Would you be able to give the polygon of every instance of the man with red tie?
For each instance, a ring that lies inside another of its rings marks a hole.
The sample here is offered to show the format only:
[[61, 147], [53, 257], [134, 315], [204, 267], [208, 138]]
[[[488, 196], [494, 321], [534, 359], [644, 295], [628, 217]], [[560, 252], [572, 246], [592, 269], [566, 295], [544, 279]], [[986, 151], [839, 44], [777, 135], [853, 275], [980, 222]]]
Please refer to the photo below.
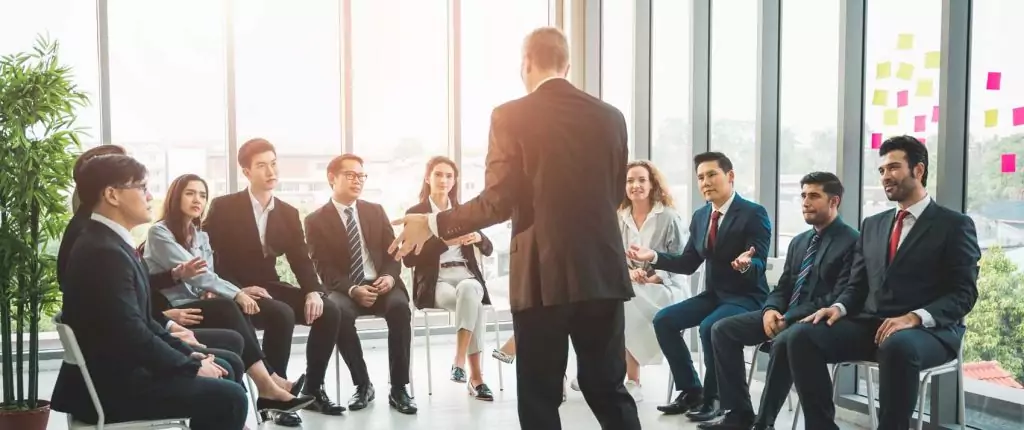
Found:
[[881, 161], [878, 171], [888, 200], [898, 202], [898, 207], [864, 219], [860, 240], [855, 250], [849, 281], [832, 306], [821, 309], [775, 338], [776, 360], [787, 359], [805, 415], [806, 429], [836, 429], [828, 363], [867, 360], [879, 363], [879, 429], [892, 430], [908, 429], [917, 398], [920, 371], [950, 361], [956, 357], [965, 331], [963, 320], [973, 307], [978, 295], [976, 284], [980, 252], [973, 221], [962, 213], [938, 205], [927, 195], [928, 153], [924, 145], [912, 136], [897, 136], [884, 141], [879, 150]]

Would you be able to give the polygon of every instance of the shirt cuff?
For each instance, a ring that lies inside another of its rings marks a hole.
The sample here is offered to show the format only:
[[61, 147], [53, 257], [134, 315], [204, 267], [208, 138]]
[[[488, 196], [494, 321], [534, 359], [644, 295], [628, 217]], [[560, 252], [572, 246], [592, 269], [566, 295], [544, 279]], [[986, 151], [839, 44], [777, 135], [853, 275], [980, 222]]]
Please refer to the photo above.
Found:
[[428, 214], [428, 226], [431, 232], [434, 236], [441, 237], [438, 232], [437, 217], [437, 213]]
[[651, 261], [651, 263], [652, 265], [657, 264], [659, 257], [658, 253], [655, 253], [654, 257]]
[[350, 298], [352, 295], [352, 290], [358, 286], [359, 285], [353, 285], [348, 289], [347, 293]]
[[928, 328], [935, 327], [936, 323], [932, 315], [927, 311], [923, 309], [917, 309], [912, 312], [920, 317], [921, 321], [923, 327]]
[[841, 317], [845, 317], [847, 314], [847, 310], [843, 304], [839, 303], [836, 303], [831, 306], [839, 309]]
[[169, 319], [165, 325], [165, 330], [170, 331], [170, 330], [175, 323], [174, 321]]
[[748, 272], [751, 266], [747, 266], [739, 271], [742, 274], [744, 274]]

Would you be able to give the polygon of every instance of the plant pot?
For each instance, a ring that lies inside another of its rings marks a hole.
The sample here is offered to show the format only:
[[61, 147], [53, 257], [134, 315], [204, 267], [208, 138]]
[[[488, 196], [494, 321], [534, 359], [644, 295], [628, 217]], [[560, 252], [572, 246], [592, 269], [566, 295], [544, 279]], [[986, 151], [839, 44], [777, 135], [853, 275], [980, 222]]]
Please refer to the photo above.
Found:
[[30, 410], [8, 410], [0, 409], [0, 430], [46, 430], [48, 423], [50, 412], [50, 402], [39, 399], [37, 408]]

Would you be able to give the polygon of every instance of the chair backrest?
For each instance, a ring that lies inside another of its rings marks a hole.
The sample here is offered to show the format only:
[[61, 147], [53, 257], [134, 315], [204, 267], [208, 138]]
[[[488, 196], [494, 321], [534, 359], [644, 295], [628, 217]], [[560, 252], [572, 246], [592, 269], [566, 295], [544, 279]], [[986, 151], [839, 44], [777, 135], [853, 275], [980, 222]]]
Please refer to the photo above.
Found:
[[773, 289], [777, 286], [784, 270], [785, 262], [785, 258], [768, 258], [766, 262], [766, 267], [765, 274], [767, 282], [770, 288]]
[[105, 416], [97, 393], [92, 379], [81, 351], [75, 334], [71, 327], [61, 322], [62, 313], [58, 313], [53, 319], [64, 351], [64, 362], [77, 367], [81, 373], [98, 418], [97, 422], [101, 427], [105, 421]]

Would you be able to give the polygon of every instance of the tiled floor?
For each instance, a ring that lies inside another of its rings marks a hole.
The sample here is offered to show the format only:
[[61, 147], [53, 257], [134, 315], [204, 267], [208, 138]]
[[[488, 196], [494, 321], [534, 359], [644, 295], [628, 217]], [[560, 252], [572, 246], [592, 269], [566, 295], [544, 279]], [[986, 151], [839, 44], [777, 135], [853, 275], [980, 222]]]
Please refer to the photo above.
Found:
[[[390, 410], [386, 400], [387, 380], [387, 356], [385, 340], [363, 341], [370, 373], [378, 390], [378, 399], [368, 408], [358, 412], [347, 412], [341, 417], [326, 417], [318, 414], [301, 412], [307, 430], [323, 429], [354, 428], [367, 430], [402, 429], [450, 429], [461, 428], [499, 430], [520, 429], [517, 415], [514, 366], [503, 365], [505, 391], [499, 391], [498, 362], [490, 358], [485, 359], [485, 379], [495, 392], [496, 400], [492, 403], [478, 401], [467, 395], [465, 386], [448, 381], [447, 375], [454, 352], [454, 336], [435, 336], [432, 340], [433, 395], [427, 395], [426, 351], [422, 337], [417, 337], [413, 360], [416, 401], [420, 410], [416, 416], [406, 416]], [[654, 430], [696, 429], [695, 425], [682, 416], [664, 416], [654, 408], [665, 400], [668, 375], [668, 365], [644, 367], [642, 374], [644, 400], [638, 404], [643, 429]], [[599, 428], [581, 394], [569, 389], [568, 400], [560, 409], [563, 425], [567, 428], [582, 430]], [[40, 381], [44, 398], [49, 395], [56, 377], [57, 361], [47, 362]], [[304, 366], [302, 349], [295, 347], [290, 365], [290, 375], [300, 374]], [[342, 402], [346, 402], [353, 390], [346, 368], [342, 366]], [[48, 429], [63, 430], [67, 429], [65, 415], [53, 412]], [[777, 429], [790, 429], [792, 413], [784, 409], [777, 423]], [[328, 375], [327, 393], [335, 397], [334, 364], [333, 360]], [[860, 429], [855, 424], [839, 423], [843, 430]], [[754, 398], [758, 397], [761, 386], [756, 381], [752, 388]], [[264, 423], [261, 429], [287, 428]], [[257, 429], [254, 417], [250, 415], [249, 427]], [[574, 357], [570, 356], [569, 368], [574, 369]]]

